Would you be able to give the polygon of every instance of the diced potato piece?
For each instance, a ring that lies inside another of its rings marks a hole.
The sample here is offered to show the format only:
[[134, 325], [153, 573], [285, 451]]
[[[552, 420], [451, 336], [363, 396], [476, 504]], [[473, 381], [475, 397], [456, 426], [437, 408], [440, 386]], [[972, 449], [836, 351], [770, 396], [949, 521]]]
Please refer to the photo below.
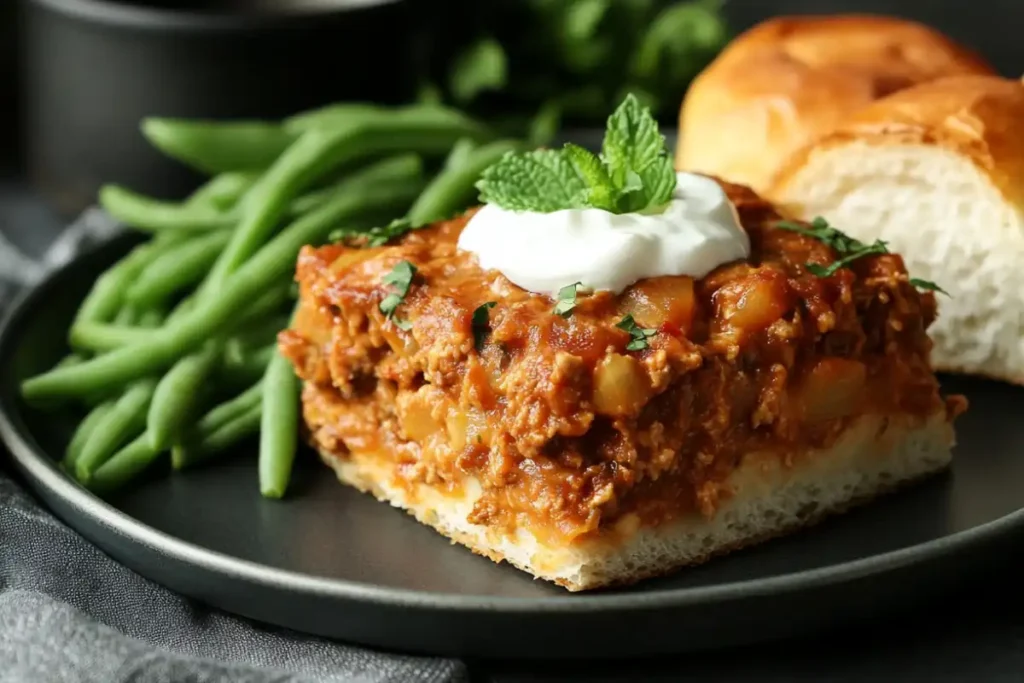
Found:
[[864, 397], [866, 378], [866, 366], [861, 362], [840, 358], [825, 358], [818, 361], [805, 377], [800, 388], [800, 399], [806, 419], [813, 422], [834, 419], [854, 414], [858, 409]]
[[785, 280], [781, 277], [767, 276], [748, 278], [738, 282], [733, 286], [726, 285], [716, 294], [725, 319], [729, 325], [748, 333], [758, 332], [765, 329], [785, 314], [788, 307], [785, 289]]
[[310, 299], [302, 298], [291, 328], [297, 330], [308, 340], [319, 345], [327, 344], [331, 339], [333, 324], [332, 317], [327, 309], [319, 307]]
[[418, 441], [425, 440], [440, 431], [441, 425], [433, 418], [430, 404], [422, 394], [418, 394], [405, 403], [404, 410], [400, 410], [400, 422], [406, 437], [411, 440]]
[[407, 356], [415, 353], [418, 349], [418, 345], [412, 335], [409, 332], [401, 333], [396, 326], [389, 324], [385, 324], [382, 329], [382, 335], [387, 343], [394, 352], [401, 356]]
[[378, 250], [372, 249], [361, 249], [353, 248], [346, 250], [332, 262], [330, 267], [333, 272], [340, 273], [378, 254]]
[[694, 281], [688, 277], [656, 277], [641, 281], [627, 290], [620, 299], [620, 308], [623, 313], [630, 313], [639, 326], [647, 328], [659, 328], [666, 322], [684, 331], [691, 325], [694, 311]]
[[446, 421], [450, 444], [453, 450], [462, 451], [468, 443], [473, 443], [485, 444], [489, 442], [489, 430], [485, 414], [475, 408], [471, 408], [466, 411], [455, 409], [450, 412]]
[[635, 414], [646, 404], [651, 394], [651, 384], [648, 376], [640, 362], [635, 357], [612, 353], [603, 358], [596, 367], [594, 377], [594, 406], [598, 413], [613, 416], [622, 416]]

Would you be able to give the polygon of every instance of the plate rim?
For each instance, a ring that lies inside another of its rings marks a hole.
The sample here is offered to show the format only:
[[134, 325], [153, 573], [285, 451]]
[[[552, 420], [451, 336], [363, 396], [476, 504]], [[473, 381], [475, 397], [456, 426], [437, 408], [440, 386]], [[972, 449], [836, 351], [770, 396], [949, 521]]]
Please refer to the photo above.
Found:
[[[395, 607], [450, 612], [573, 613], [658, 610], [752, 599], [841, 584], [928, 562], [993, 541], [1024, 525], [1024, 508], [947, 536], [836, 564], [766, 577], [701, 586], [607, 593], [569, 593], [538, 597], [463, 595], [396, 587], [385, 587], [366, 582], [324, 577], [265, 565], [201, 546], [157, 529], [125, 513], [68, 478], [33, 437], [20, 415], [23, 408], [17, 387], [0, 387], [0, 437], [21, 472], [36, 486], [41, 486], [93, 522], [177, 561], [234, 580], [239, 579], [274, 590], [293, 591], [337, 599]], [[0, 320], [0, 361], [8, 355], [22, 323], [32, 312], [31, 304], [53, 289], [75, 268], [126, 241], [126, 232], [98, 241], [70, 261], [44, 275], [38, 282], [20, 291]], [[74, 526], [50, 509], [63, 523]]]

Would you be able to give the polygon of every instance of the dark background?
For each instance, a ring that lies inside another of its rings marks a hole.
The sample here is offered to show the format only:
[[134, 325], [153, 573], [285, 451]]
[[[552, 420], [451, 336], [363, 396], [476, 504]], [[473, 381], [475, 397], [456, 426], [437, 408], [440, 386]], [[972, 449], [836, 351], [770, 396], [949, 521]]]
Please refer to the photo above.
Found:
[[[1007, 76], [1024, 75], [1024, 42], [1020, 39], [1019, 25], [1024, 16], [1024, 1], [1015, 0], [725, 0], [725, 12], [734, 30], [742, 30], [769, 16], [785, 13], [876, 12], [916, 19], [932, 25], [979, 51]], [[16, 66], [17, 44], [17, 9], [22, 0], [0, 0], [0, 163], [9, 168], [17, 158], [18, 143]], [[438, 12], [445, 13], [445, 7], [454, 8], [457, 0], [413, 0], [436, 5]], [[460, 13], [451, 11], [445, 22], [458, 22]]]

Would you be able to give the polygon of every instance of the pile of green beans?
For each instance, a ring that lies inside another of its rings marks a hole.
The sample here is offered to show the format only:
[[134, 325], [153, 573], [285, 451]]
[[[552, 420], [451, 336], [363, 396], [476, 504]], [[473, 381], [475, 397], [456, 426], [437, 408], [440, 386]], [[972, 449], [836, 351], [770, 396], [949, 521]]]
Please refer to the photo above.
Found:
[[455, 214], [475, 202], [475, 183], [485, 168], [522, 145], [516, 140], [496, 140], [485, 126], [459, 112], [435, 105], [392, 107], [353, 103], [333, 105], [278, 121], [219, 121], [151, 119], [142, 124], [143, 135], [161, 152], [209, 176], [209, 180], [184, 201], [164, 201], [112, 184], [101, 189], [99, 202], [117, 221], [149, 237], [98, 277], [79, 308], [68, 333], [69, 354], [50, 370], [22, 382], [23, 399], [43, 408], [73, 402], [87, 410], [69, 442], [61, 465], [71, 476], [103, 496], [132, 483], [163, 459], [175, 471], [201, 465], [258, 433], [260, 493], [269, 498], [282, 498], [288, 489], [298, 441], [300, 381], [275, 344], [278, 331], [287, 327], [295, 310], [294, 263], [302, 246], [325, 243], [333, 233], [356, 234], [400, 217], [417, 227]]

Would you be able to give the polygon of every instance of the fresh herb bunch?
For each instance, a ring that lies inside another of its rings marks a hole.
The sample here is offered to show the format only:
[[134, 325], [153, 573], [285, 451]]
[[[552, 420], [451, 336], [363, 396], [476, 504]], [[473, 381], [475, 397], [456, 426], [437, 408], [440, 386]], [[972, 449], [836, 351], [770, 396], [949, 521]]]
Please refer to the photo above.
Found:
[[665, 142], [651, 113], [630, 93], [607, 120], [607, 128], [600, 157], [577, 145], [567, 144], [560, 150], [541, 149], [523, 153], [510, 153], [484, 171], [478, 185], [481, 201], [514, 211], [551, 212], [568, 209], [595, 208], [617, 213], [654, 211], [669, 202], [676, 185], [676, 175]]
[[533, 116], [533, 141], [546, 142], [557, 128], [560, 120], [583, 125], [598, 123], [626, 92], [633, 92], [661, 120], [668, 121], [676, 116], [681, 97], [691, 80], [714, 58], [731, 36], [721, 11], [722, 0], [491, 0], [462, 2], [459, 10], [471, 27], [457, 35], [440, 35], [438, 44], [455, 42], [456, 47], [436, 50], [423, 92], [426, 98], [448, 102], [490, 117], [511, 115], [508, 125], [519, 133]]

